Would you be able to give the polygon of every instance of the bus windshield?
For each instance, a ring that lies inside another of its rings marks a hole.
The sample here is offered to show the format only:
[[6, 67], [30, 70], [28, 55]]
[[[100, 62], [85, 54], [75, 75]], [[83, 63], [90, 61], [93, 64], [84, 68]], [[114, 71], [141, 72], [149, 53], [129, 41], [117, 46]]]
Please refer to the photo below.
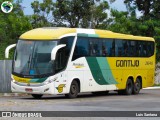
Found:
[[53, 63], [51, 61], [51, 52], [53, 48], [57, 45], [57, 41], [31, 41], [19, 40], [17, 44], [17, 45], [14, 58], [13, 67], [13, 72], [20, 75], [34, 76], [41, 75], [53, 74], [54, 72]]

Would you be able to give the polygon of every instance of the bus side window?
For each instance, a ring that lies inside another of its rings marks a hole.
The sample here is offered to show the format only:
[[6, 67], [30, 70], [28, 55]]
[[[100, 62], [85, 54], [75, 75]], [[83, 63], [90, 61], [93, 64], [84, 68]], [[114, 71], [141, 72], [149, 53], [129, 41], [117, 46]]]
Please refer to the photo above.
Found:
[[84, 57], [89, 56], [89, 42], [88, 38], [82, 37], [78, 37], [77, 40], [74, 51], [72, 60], [75, 60], [81, 57]]
[[115, 55], [115, 40], [112, 40], [111, 38], [112, 43], [111, 50], [111, 57], [114, 57]]
[[55, 62], [56, 60], [55, 68], [56, 66], [55, 72], [58, 72], [62, 70], [66, 67], [68, 60], [68, 59], [70, 55], [71, 50], [74, 38], [75, 37], [64, 37], [66, 38], [62, 38], [59, 43], [60, 44], [66, 44], [66, 47], [62, 48], [63, 49], [58, 50], [56, 58]]
[[135, 43], [137, 42], [130, 40], [126, 41], [128, 42], [128, 52], [127, 56], [129, 57], [133, 57], [134, 56], [135, 58], [136, 54], [136, 50], [135, 47], [136, 49], [136, 44]]
[[102, 46], [103, 44], [104, 46], [106, 50], [105, 49], [106, 55], [106, 56], [111, 57], [115, 56], [115, 41], [112, 39], [104, 39], [103, 42]]
[[128, 47], [128, 41], [126, 40], [124, 40], [123, 47], [124, 51], [124, 55], [122, 56], [127, 57], [128, 55], [129, 50], [128, 52], [129, 45]]
[[90, 56], [95, 56], [96, 54], [95, 44], [93, 40], [91, 40], [89, 41], [90, 49]]
[[102, 43], [102, 57], [104, 57], [108, 56], [108, 50], [106, 44], [106, 42], [103, 38]]
[[63, 48], [59, 50], [58, 50], [55, 62], [55, 71], [56, 73], [62, 70], [66, 67], [67, 61], [67, 59], [65, 53], [66, 55], [66, 47]]
[[90, 56], [93, 56], [98, 57], [102, 56], [102, 43], [101, 39], [91, 38], [89, 39], [90, 47]]
[[130, 52], [130, 56], [136, 57], [134, 56], [136, 56], [135, 52], [136, 54], [136, 48], [135, 50], [136, 46], [136, 41], [131, 41]]
[[143, 42], [143, 56], [146, 57], [147, 55], [147, 42]]
[[138, 41], [136, 41], [136, 45], [137, 57], [149, 57], [153, 55], [154, 53], [154, 42]]
[[69, 56], [72, 46], [74, 38], [75, 37], [66, 37], [61, 39], [59, 44], [66, 44], [66, 52], [65, 53], [67, 54], [65, 54], [67, 58]]
[[140, 56], [140, 52], [139, 41], [136, 41], [136, 57], [139, 57]]
[[115, 43], [115, 54], [116, 52], [115, 56], [119, 57], [124, 56], [124, 54], [123, 41], [121, 40], [116, 40]]
[[144, 45], [143, 47], [143, 41], [137, 41], [138, 45], [137, 43], [138, 47], [138, 50], [137, 48], [138, 52], [138, 56], [140, 57], [144, 57], [144, 53], [143, 49]]
[[147, 56], [149, 57], [153, 55], [154, 53], [154, 42], [148, 42], [146, 46], [147, 52]]

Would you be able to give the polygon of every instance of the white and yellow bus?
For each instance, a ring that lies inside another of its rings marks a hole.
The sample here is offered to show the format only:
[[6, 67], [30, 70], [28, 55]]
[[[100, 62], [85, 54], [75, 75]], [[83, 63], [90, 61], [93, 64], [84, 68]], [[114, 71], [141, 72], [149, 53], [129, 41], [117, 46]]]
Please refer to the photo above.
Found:
[[45, 94], [63, 94], [70, 98], [74, 98], [77, 97], [78, 93], [89, 92], [98, 94], [103, 93], [108, 93], [108, 91], [112, 90], [116, 91], [120, 94], [124, 94], [129, 95], [134, 94], [138, 94], [140, 90], [145, 87], [152, 86], [154, 82], [155, 58], [155, 42], [153, 38], [148, 37], [144, 37], [115, 33], [110, 31], [93, 29], [71, 28], [38, 28], [29, 31], [21, 35], [19, 39], [17, 44], [10, 45], [6, 49], [6, 58], [9, 54], [9, 50], [16, 45], [16, 48], [13, 63], [11, 79], [12, 78], [11, 84], [11, 88], [12, 92], [23, 93], [27, 93], [31, 94], [35, 98], [41, 98]]

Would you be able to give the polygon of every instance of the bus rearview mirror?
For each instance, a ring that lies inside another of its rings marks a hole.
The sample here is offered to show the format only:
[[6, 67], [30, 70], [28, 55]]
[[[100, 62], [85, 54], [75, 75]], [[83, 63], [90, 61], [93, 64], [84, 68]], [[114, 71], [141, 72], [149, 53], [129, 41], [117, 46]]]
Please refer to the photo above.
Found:
[[5, 58], [9, 58], [9, 53], [10, 49], [14, 48], [15, 46], [16, 48], [16, 44], [12, 44], [8, 46], [5, 50]]
[[55, 60], [56, 56], [58, 50], [66, 46], [66, 44], [63, 44], [59, 45], [53, 48], [51, 52], [51, 60]]

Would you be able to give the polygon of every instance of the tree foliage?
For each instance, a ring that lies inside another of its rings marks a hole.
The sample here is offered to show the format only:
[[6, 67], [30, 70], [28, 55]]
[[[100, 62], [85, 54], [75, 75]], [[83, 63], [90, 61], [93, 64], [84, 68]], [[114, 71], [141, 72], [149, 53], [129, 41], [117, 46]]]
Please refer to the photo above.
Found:
[[41, 4], [39, 1], [35, 1], [31, 3], [31, 6], [33, 10], [34, 14], [30, 16], [31, 23], [33, 27], [34, 28], [46, 26], [47, 28], [47, 26], [51, 26], [50, 22], [52, 21], [51, 11], [53, 10], [53, 4], [52, 0], [43, 0], [43, 1]]
[[31, 3], [34, 13], [31, 17], [31, 22], [34, 28], [38, 27], [47, 26], [55, 26], [62, 27], [60, 26], [71, 27], [81, 27], [86, 28], [90, 27], [94, 28], [98, 27], [105, 21], [107, 17], [107, 13], [105, 12], [109, 7], [108, 2], [104, 1], [103, 2], [91, 0], [58, 0], [55, 2], [54, 2], [51, 0], [43, 0], [43, 1], [41, 4], [39, 1], [35, 1]]
[[88, 15], [89, 13], [90, 15], [90, 5], [92, 4], [90, 0], [71, 0], [73, 1], [69, 0], [57, 0], [57, 2], [55, 4], [55, 8], [53, 12], [54, 20], [55, 23], [53, 24], [63, 25], [61, 26], [77, 27], [78, 27], [80, 23], [81, 25], [80, 21], [84, 21], [84, 19], [90, 19]]
[[[139, 35], [143, 36], [154, 37], [156, 41], [157, 47], [157, 59], [159, 62], [160, 58], [160, 54], [159, 56], [160, 50], [160, 21], [159, 23], [160, 15], [160, 4], [159, 0], [124, 0], [124, 4], [125, 2], [127, 9], [128, 7], [128, 11], [126, 11], [130, 14], [127, 14], [126, 19], [124, 16], [126, 15], [121, 13], [124, 13], [122, 12], [117, 11], [116, 10], [116, 14], [113, 14], [113, 16], [115, 23], [110, 25], [109, 29], [110, 29], [117, 32], [119, 31], [123, 33], [130, 33], [134, 35]], [[137, 10], [143, 14], [139, 17], [134, 16], [133, 12], [134, 14], [137, 8]], [[114, 2], [117, 0], [112, 0], [110, 1]], [[132, 24], [128, 24], [128, 22], [130, 23]], [[124, 21], [124, 22], [121, 21], [125, 20]], [[115, 12], [111, 12], [114, 13], [115, 13]], [[123, 24], [120, 24], [121, 23]]]
[[[4, 13], [1, 10], [0, 13], [0, 59], [3, 59], [4, 57], [4, 52], [6, 47], [10, 44], [16, 43], [20, 35], [30, 29], [32, 29], [32, 27], [29, 21], [29, 18], [28, 17], [24, 15], [22, 8], [20, 4], [20, 1], [18, 1], [13, 4], [14, 6], [14, 8], [12, 12], [8, 14]], [[0, 0], [0, 4], [2, 4], [3, 0]]]

